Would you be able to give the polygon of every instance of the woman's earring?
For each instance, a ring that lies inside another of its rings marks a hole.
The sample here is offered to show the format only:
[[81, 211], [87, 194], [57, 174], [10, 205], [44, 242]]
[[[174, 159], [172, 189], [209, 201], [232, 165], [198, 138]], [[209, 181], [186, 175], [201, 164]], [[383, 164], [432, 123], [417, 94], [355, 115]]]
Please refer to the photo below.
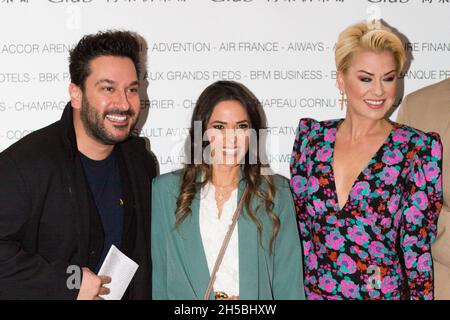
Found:
[[341, 101], [341, 111], [342, 111], [344, 107], [344, 103], [345, 95], [343, 91], [341, 90], [340, 89]]

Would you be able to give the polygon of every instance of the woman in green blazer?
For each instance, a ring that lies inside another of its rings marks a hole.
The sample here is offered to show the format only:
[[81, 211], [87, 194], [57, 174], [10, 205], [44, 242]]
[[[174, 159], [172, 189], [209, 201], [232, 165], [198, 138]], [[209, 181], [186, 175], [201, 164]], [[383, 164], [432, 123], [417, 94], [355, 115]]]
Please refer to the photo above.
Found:
[[177, 299], [190, 300], [203, 299], [214, 264], [238, 203], [247, 188], [243, 208], [216, 277], [209, 299], [242, 299], [247, 300], [304, 299], [302, 257], [301, 245], [296, 225], [295, 210], [288, 182], [285, 178], [272, 174], [261, 162], [264, 153], [259, 144], [265, 124], [265, 120], [261, 105], [253, 94], [241, 84], [228, 81], [220, 81], [211, 85], [200, 95], [193, 113], [190, 134], [186, 146], [188, 162], [182, 170], [162, 175], [153, 180], [152, 195], [152, 237], [151, 245], [153, 272], [152, 277], [153, 299]]

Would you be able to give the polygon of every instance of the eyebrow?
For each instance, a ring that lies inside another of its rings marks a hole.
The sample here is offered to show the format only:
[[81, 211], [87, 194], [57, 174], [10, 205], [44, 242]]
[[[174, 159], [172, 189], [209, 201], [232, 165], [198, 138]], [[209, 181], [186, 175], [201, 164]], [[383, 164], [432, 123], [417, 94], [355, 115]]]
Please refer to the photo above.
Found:
[[[359, 70], [356, 72], [360, 72], [365, 73], [371, 76], [373, 76], [375, 75], [371, 73], [364, 70]], [[394, 69], [384, 74], [384, 76], [385, 76], [391, 73], [397, 71]]]
[[[113, 85], [118, 84], [114, 81], [109, 79], [102, 79], [98, 80], [95, 84], [96, 86], [102, 83], [109, 83], [107, 84]], [[137, 80], [136, 80], [132, 82], [127, 86], [129, 87], [137, 85], [139, 85], [139, 81]]]
[[[223, 121], [217, 120], [215, 121], [211, 122], [213, 123], [226, 124], [228, 123]], [[247, 120], [243, 120], [236, 122], [236, 124], [249, 123], [249, 121]]]

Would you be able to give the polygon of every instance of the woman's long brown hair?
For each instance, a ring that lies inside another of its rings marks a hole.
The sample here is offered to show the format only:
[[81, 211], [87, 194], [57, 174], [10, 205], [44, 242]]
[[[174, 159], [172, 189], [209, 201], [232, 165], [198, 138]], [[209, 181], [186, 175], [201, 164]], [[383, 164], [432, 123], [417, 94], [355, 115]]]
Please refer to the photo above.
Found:
[[[180, 193], [177, 200], [176, 219], [176, 229], [192, 212], [190, 207], [194, 197], [212, 178], [212, 167], [204, 162], [202, 158], [204, 149], [209, 145], [209, 141], [203, 141], [203, 136], [214, 108], [219, 102], [232, 100], [240, 102], [247, 112], [250, 122], [251, 128], [255, 130], [258, 148], [264, 147], [264, 143], [259, 143], [261, 130], [266, 128], [266, 119], [261, 105], [257, 98], [242, 84], [231, 81], [218, 81], [207, 87], [202, 93], [198, 99], [192, 115], [190, 133], [185, 145], [187, 162], [183, 167]], [[260, 156], [265, 157], [264, 150], [254, 150], [250, 148], [245, 157], [241, 178], [246, 182], [248, 190], [244, 203], [247, 214], [256, 225], [260, 234], [262, 234], [262, 224], [258, 216], [258, 212], [262, 205], [265, 205], [266, 211], [273, 225], [272, 234], [270, 241], [270, 252], [272, 252], [273, 243], [279, 231], [280, 223], [278, 216], [273, 212], [274, 204], [273, 200], [276, 192], [271, 176], [260, 174], [263, 167]], [[197, 121], [202, 123], [201, 137], [194, 137], [194, 125]], [[251, 208], [250, 203], [255, 196], [258, 200], [258, 204], [255, 209]], [[256, 159], [255, 164], [250, 163], [249, 159]], [[201, 182], [197, 181], [198, 177], [202, 177]], [[194, 150], [201, 150], [200, 154]]]

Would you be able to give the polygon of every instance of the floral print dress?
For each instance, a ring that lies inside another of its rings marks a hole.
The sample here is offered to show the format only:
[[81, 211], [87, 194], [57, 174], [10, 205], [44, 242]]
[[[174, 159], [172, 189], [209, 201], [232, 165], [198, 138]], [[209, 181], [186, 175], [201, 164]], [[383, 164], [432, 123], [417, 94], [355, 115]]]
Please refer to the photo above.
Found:
[[431, 244], [435, 239], [438, 215], [442, 205], [442, 187], [441, 168], [442, 148], [439, 136], [434, 133], [427, 133], [395, 123], [389, 136], [354, 182], [347, 201], [342, 209], [339, 208], [333, 172], [333, 152], [337, 129], [342, 119], [321, 122], [311, 119], [301, 119], [297, 131], [291, 161], [291, 186], [295, 201], [304, 254], [304, 276], [305, 292], [308, 299], [433, 299], [433, 272], [431, 252]]

